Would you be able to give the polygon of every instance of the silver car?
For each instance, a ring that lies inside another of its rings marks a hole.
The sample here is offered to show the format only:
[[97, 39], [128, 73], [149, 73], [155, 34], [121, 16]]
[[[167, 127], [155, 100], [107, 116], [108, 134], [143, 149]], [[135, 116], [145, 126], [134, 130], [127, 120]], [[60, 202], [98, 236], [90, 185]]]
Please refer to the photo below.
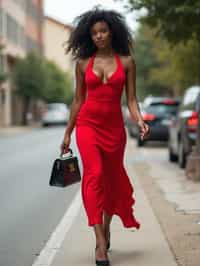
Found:
[[69, 115], [69, 110], [66, 104], [62, 103], [49, 103], [48, 105], [47, 103], [46, 109], [43, 113], [42, 118], [42, 126], [57, 125], [66, 125], [67, 121], [68, 123]]

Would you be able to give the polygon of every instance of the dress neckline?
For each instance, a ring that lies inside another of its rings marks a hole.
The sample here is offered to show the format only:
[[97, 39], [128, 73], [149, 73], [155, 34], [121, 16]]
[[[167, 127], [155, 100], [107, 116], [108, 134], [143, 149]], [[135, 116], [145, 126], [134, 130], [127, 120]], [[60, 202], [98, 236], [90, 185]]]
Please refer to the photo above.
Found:
[[115, 63], [116, 61], [116, 67], [112, 74], [108, 77], [107, 78], [106, 82], [103, 82], [103, 81], [99, 75], [95, 73], [93, 69], [93, 65], [96, 55], [96, 53], [94, 53], [91, 59], [91, 63], [90, 66], [91, 72], [93, 75], [94, 76], [102, 83], [100, 84], [107, 85], [110, 81], [115, 75], [118, 71], [119, 67], [119, 59], [117, 53], [114, 53]]

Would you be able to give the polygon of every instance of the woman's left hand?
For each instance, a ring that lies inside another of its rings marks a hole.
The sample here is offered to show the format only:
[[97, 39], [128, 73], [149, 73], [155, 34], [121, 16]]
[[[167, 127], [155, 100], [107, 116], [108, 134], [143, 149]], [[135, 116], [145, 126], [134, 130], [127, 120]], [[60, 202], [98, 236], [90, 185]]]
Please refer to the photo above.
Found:
[[137, 123], [140, 129], [140, 136], [142, 140], [146, 138], [148, 138], [150, 132], [150, 128], [149, 125], [142, 120], [139, 120], [138, 123]]

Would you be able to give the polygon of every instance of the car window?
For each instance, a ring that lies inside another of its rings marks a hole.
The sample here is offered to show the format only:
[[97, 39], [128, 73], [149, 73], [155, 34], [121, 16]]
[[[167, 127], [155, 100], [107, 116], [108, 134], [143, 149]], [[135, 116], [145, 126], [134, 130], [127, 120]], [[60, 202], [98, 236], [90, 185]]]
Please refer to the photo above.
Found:
[[196, 86], [197, 87], [193, 87], [187, 90], [184, 96], [183, 100], [183, 104], [186, 105], [193, 103], [194, 103], [197, 97], [199, 92], [200, 92], [200, 87]]
[[66, 110], [66, 106], [63, 104], [48, 104], [48, 107], [47, 107], [49, 111], [58, 110], [62, 110], [60, 111]]
[[178, 109], [178, 104], [172, 105], [166, 104], [168, 105], [164, 104], [155, 104], [157, 105], [152, 105], [146, 108], [145, 107], [146, 112], [152, 113], [156, 115], [161, 115], [170, 114], [175, 115]]

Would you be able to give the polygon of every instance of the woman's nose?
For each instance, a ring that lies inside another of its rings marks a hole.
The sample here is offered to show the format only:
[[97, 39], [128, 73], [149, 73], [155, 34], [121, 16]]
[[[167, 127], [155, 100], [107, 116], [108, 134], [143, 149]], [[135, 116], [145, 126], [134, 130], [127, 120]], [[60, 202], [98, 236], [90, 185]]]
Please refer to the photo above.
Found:
[[97, 33], [97, 38], [100, 39], [101, 37], [101, 33]]

